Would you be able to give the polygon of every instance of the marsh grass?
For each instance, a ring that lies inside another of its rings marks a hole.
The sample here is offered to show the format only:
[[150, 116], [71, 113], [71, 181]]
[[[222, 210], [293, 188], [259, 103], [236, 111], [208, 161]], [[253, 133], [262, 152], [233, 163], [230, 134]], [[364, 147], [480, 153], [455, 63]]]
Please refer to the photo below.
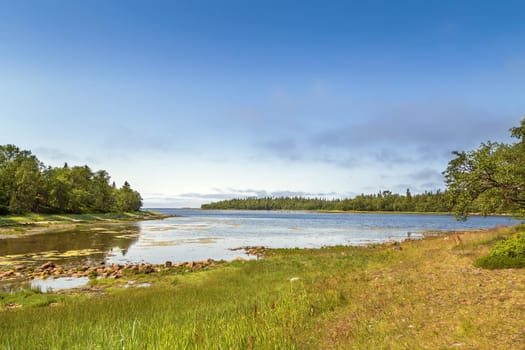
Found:
[[[267, 259], [231, 263], [213, 270], [182, 274], [160, 274], [124, 276], [135, 281], [152, 283], [150, 288], [121, 288], [127, 281], [93, 282], [92, 289], [111, 283], [103, 295], [61, 296], [56, 307], [22, 307], [0, 312], [0, 348], [9, 349], [309, 349], [443, 349], [451, 348], [510, 349], [522, 348], [524, 343], [523, 322], [525, 318], [525, 276], [522, 270], [484, 270], [473, 267], [473, 260], [487, 251], [500, 239], [512, 234], [511, 229], [474, 232], [462, 235], [463, 248], [458, 250], [454, 241], [438, 238], [402, 243], [402, 251], [383, 246], [361, 247], [335, 247], [311, 250], [307, 249], [269, 250]], [[28, 299], [41, 297], [36, 294]]]
[[[276, 255], [271, 259], [233, 263], [220, 269], [176, 276], [136, 276], [141, 281], [150, 281], [153, 285], [148, 288], [113, 288], [103, 296], [95, 296], [85, 300], [68, 300], [53, 308], [27, 308], [0, 313], [0, 328], [7, 337], [0, 337], [0, 346], [13, 349], [50, 348], [84, 349], [88, 348], [165, 349], [233, 349], [270, 349], [295, 348], [304, 329], [326, 311], [334, 309], [348, 301], [346, 294], [334, 286], [325, 287], [323, 273], [342, 268], [349, 272], [359, 270], [372, 259], [363, 256], [350, 259], [340, 253], [340, 248], [331, 252], [325, 251], [320, 255], [307, 250], [295, 254]], [[320, 295], [316, 289], [322, 285], [326, 292]], [[370, 255], [365, 250], [358, 255]], [[32, 334], [31, 340], [23, 335]]]
[[48, 306], [55, 303], [62, 302], [66, 299], [65, 296], [54, 294], [48, 294], [42, 293], [41, 289], [33, 287], [34, 288], [25, 289], [20, 291], [12, 292], [0, 292], [0, 309], [9, 309], [21, 307], [23, 306], [27, 308]]

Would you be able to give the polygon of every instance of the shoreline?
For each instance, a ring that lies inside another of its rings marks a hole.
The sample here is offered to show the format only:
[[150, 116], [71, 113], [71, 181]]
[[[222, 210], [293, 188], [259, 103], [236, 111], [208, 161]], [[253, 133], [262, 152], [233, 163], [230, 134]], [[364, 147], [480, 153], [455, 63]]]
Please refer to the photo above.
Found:
[[[370, 211], [348, 210], [336, 210], [308, 209], [230, 209], [222, 208], [224, 209], [216, 208], [212, 209], [202, 208], [180, 208], [183, 209], [193, 210], [212, 211], [214, 210], [219, 211], [235, 211], [256, 212], [260, 212], [264, 211], [269, 212], [299, 212], [310, 213], [333, 214], [371, 214], [394, 215], [431, 215], [454, 216], [454, 212], [428, 212], [406, 211]], [[496, 213], [485, 215], [478, 213], [469, 213], [469, 216], [480, 217], [478, 216], [497, 217], [513, 217], [514, 215], [510, 213]], [[180, 209], [178, 208], [166, 208], [169, 209]]]
[[[122, 278], [124, 273], [142, 273], [149, 274], [169, 271], [173, 273], [194, 272], [207, 269], [211, 267], [224, 266], [234, 262], [250, 260], [241, 257], [231, 260], [215, 260], [210, 258], [200, 261], [175, 261], [169, 260], [160, 264], [146, 262], [119, 264], [107, 264], [103, 262], [91, 262], [83, 261], [61, 264], [45, 260], [38, 264], [21, 263], [12, 265], [0, 266], [0, 283], [7, 283], [26, 282], [38, 278], [43, 280], [70, 277], [75, 278], [86, 277], [105, 280]], [[322, 251], [326, 249], [349, 248], [367, 249], [377, 247], [393, 248], [395, 250], [401, 250], [403, 245], [413, 241], [427, 241], [438, 238], [447, 240], [453, 236], [458, 236], [495, 231], [502, 228], [495, 227], [486, 229], [472, 229], [441, 231], [429, 230], [421, 233], [421, 238], [413, 238], [409, 236], [401, 241], [389, 240], [379, 243], [370, 243], [363, 245], [338, 245], [315, 248], [270, 248], [263, 246], [241, 246], [228, 249], [234, 251], [243, 250], [248, 257], [253, 255], [257, 259], [266, 257], [270, 252], [303, 250]]]
[[176, 216], [174, 215], [161, 214], [153, 211], [142, 211], [131, 213], [114, 213], [92, 214], [37, 214], [0, 216], [0, 239], [17, 238], [39, 234], [44, 234], [49, 231], [66, 230], [77, 225], [110, 224], [155, 220], [160, 220]]

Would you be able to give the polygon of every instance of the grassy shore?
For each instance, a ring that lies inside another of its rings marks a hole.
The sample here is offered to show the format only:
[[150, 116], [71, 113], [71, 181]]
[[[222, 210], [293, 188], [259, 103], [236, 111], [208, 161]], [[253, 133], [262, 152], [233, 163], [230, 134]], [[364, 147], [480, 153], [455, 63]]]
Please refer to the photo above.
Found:
[[[525, 275], [523, 270], [482, 270], [473, 266], [474, 259], [486, 253], [499, 240], [519, 230], [525, 230], [524, 226], [465, 233], [461, 235], [461, 243], [451, 237], [437, 237], [403, 243], [399, 246], [341, 247], [307, 250], [269, 250], [265, 259], [229, 263], [214, 269], [190, 273], [166, 271], [152, 274], [129, 274], [118, 280], [97, 280], [87, 294], [43, 294], [33, 291], [0, 295], [0, 349], [115, 349], [447, 349], [521, 349], [525, 341], [523, 322], [525, 318]], [[152, 283], [148, 288], [133, 287], [145, 282]]]
[[86, 214], [42, 214], [32, 213], [20, 215], [4, 215], [0, 216], [0, 235], [38, 233], [45, 231], [47, 229], [55, 229], [61, 227], [66, 227], [70, 225], [90, 223], [106, 223], [131, 221], [150, 220], [166, 218], [168, 216], [150, 211], [137, 211], [139, 212], [121, 213], [108, 213]]

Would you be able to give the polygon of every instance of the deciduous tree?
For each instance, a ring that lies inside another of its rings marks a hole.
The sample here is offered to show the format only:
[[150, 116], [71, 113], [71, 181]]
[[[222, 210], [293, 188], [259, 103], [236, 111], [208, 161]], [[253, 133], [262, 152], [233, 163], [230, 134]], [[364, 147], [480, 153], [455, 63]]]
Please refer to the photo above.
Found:
[[495, 212], [502, 208], [507, 208], [515, 214], [521, 216], [525, 215], [525, 116], [521, 122], [520, 126], [511, 129], [511, 136], [518, 139], [517, 143], [509, 144], [490, 142], [482, 143], [478, 149], [470, 151], [454, 152], [455, 158], [450, 161], [444, 174], [446, 179], [449, 197], [458, 218], [465, 219], [474, 207], [479, 208], [482, 214], [486, 214]]

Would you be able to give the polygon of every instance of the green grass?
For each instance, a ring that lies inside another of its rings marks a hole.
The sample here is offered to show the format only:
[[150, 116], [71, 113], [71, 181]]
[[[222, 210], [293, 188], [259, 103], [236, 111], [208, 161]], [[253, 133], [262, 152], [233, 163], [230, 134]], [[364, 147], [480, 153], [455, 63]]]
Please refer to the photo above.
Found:
[[[143, 275], [126, 275], [123, 280], [92, 281], [93, 290], [109, 286], [104, 292], [80, 296], [50, 295], [45, 297], [55, 298], [50, 307], [38, 292], [27, 296], [0, 294], [25, 306], [0, 312], [0, 349], [369, 349], [446, 349], [450, 348], [509, 349], [522, 347], [525, 291], [525, 276], [521, 270], [484, 270], [473, 267], [473, 261], [487, 252], [500, 238], [514, 234], [510, 228], [462, 234], [463, 249], [456, 249], [456, 242], [441, 237], [403, 243], [401, 251], [382, 246], [364, 247], [337, 247], [309, 250], [294, 249], [270, 250], [266, 259], [233, 263], [211, 270], [184, 274], [162, 273]], [[127, 279], [152, 283], [150, 288], [122, 288]]]
[[23, 306], [28, 307], [42, 307], [52, 305], [52, 304], [64, 301], [67, 297], [55, 294], [47, 294], [41, 293], [41, 291], [37, 289], [29, 289], [17, 292], [9, 293], [0, 293], [0, 308], [6, 308], [6, 309], [19, 307]]
[[[380, 253], [373, 259], [368, 251], [360, 250], [350, 259], [338, 249], [320, 253], [311, 251], [299, 251], [265, 260], [233, 263], [221, 269], [178, 276], [168, 275], [149, 277], [154, 286], [147, 288], [125, 289], [114, 288], [106, 295], [93, 297], [88, 300], [69, 300], [57, 307], [47, 308], [28, 307], [21, 310], [13, 310], [0, 314], [0, 329], [10, 337], [0, 337], [0, 347], [16, 349], [53, 348], [81, 349], [92, 348], [112, 349], [116, 348], [181, 349], [188, 348], [223, 349], [271, 349], [294, 348], [308, 337], [308, 333], [303, 333], [306, 327], [327, 311], [333, 310], [350, 298], [334, 285], [321, 295], [315, 292], [317, 287], [326, 283], [325, 272], [342, 268], [349, 272], [362, 270], [373, 261], [384, 258]], [[26, 338], [25, 334], [32, 334], [31, 339]]]

